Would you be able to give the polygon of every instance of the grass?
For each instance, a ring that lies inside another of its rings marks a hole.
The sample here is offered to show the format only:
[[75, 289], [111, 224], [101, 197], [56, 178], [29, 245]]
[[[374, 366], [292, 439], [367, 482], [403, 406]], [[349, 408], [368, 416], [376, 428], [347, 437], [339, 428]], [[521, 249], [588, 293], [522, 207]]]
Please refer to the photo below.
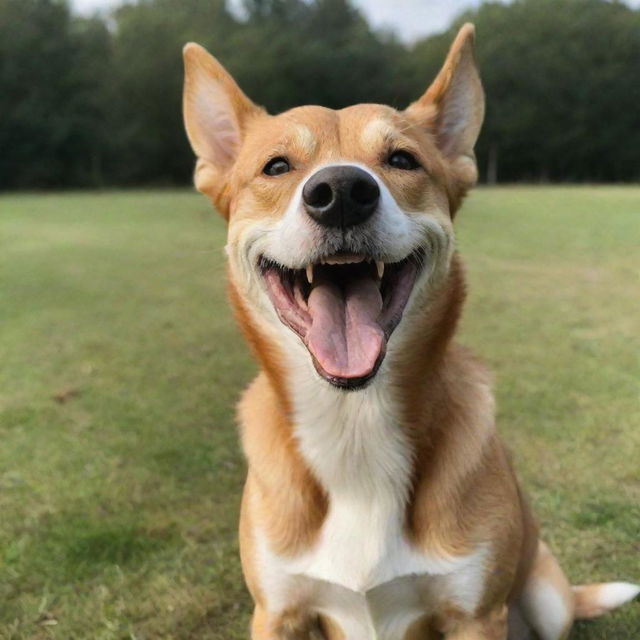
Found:
[[[0, 639], [195, 639], [238, 640], [245, 637], [250, 605], [239, 570], [236, 519], [244, 469], [236, 439], [232, 405], [255, 369], [229, 314], [224, 294], [224, 226], [201, 197], [187, 192], [158, 191], [121, 193], [1, 196], [0, 201], [0, 348]], [[458, 222], [459, 241], [469, 267], [470, 295], [461, 335], [496, 371], [500, 429], [509, 443], [548, 540], [574, 582], [612, 579], [640, 580], [640, 416], [638, 399], [640, 374], [639, 287], [640, 188], [481, 188], [466, 203]], [[640, 607], [632, 605], [603, 620], [577, 626], [576, 640], [630, 640], [638, 637]]]

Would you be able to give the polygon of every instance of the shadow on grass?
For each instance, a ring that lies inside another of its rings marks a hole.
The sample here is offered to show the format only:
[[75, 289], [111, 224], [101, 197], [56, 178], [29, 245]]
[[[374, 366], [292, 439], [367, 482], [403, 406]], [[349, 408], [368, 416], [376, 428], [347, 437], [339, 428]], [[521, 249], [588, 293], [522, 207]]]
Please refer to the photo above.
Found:
[[63, 513], [45, 517], [37, 526], [37, 530], [26, 534], [22, 539], [19, 552], [9, 553], [6, 559], [9, 564], [28, 566], [32, 577], [39, 576], [41, 583], [60, 583], [72, 580], [89, 578], [112, 566], [127, 567], [140, 565], [151, 556], [179, 543], [179, 533], [174, 525], [159, 529], [150, 529], [135, 523], [137, 516], [133, 513], [113, 519], [113, 516], [92, 519], [74, 514]]
[[574, 526], [580, 529], [598, 527], [612, 527], [631, 541], [637, 540], [638, 532], [638, 523], [640, 523], [640, 506], [630, 506], [626, 503], [601, 499], [593, 499], [581, 505], [579, 510], [572, 517], [572, 522]]

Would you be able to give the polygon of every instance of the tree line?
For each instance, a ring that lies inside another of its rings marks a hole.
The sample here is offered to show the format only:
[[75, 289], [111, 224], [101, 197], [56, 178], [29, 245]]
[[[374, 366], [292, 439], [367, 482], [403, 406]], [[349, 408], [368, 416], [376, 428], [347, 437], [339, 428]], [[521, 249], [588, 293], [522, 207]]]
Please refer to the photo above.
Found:
[[74, 15], [65, 0], [0, 0], [0, 189], [183, 184], [189, 182], [194, 161], [183, 132], [181, 116], [182, 45], [189, 40], [200, 42], [222, 61], [254, 100], [275, 113], [307, 102], [337, 108], [362, 101], [388, 103], [401, 108], [419, 96], [438, 70], [457, 27], [466, 20], [476, 23], [478, 60], [487, 94], [487, 115], [477, 152], [483, 181], [631, 181], [640, 179], [640, 12], [620, 2], [600, 0], [517, 0], [508, 5], [491, 1], [458, 17], [447, 31], [407, 46], [390, 33], [374, 31], [348, 0], [246, 0], [242, 18], [229, 11], [224, 0], [144, 0], [120, 7], [108, 15], [87, 18]]

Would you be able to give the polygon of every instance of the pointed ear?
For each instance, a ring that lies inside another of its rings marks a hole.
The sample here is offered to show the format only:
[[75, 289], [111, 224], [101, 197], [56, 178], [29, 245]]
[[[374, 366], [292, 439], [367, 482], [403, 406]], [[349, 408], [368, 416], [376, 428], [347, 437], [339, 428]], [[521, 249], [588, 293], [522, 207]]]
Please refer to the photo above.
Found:
[[484, 116], [484, 93], [474, 57], [475, 27], [468, 22], [459, 31], [450, 49], [444, 64], [436, 78], [421, 98], [416, 101], [406, 110], [406, 114], [431, 131], [441, 152], [451, 161], [461, 183], [468, 188], [474, 184], [477, 179], [477, 168], [473, 149], [479, 134]]
[[211, 180], [216, 180], [234, 164], [242, 139], [243, 131], [249, 118], [262, 111], [242, 91], [225, 68], [202, 47], [194, 43], [188, 43], [183, 50], [185, 73], [183, 100], [183, 112], [186, 131], [193, 150], [198, 157], [195, 182], [198, 189], [208, 193]]

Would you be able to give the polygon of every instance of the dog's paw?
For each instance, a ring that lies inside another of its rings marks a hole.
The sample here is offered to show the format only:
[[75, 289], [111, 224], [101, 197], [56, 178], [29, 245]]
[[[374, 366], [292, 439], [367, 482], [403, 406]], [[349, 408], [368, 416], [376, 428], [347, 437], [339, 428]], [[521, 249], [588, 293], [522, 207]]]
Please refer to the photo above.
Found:
[[297, 612], [291, 612], [283, 615], [278, 624], [276, 631], [276, 637], [279, 640], [327, 640], [320, 621], [318, 617], [307, 613]]

